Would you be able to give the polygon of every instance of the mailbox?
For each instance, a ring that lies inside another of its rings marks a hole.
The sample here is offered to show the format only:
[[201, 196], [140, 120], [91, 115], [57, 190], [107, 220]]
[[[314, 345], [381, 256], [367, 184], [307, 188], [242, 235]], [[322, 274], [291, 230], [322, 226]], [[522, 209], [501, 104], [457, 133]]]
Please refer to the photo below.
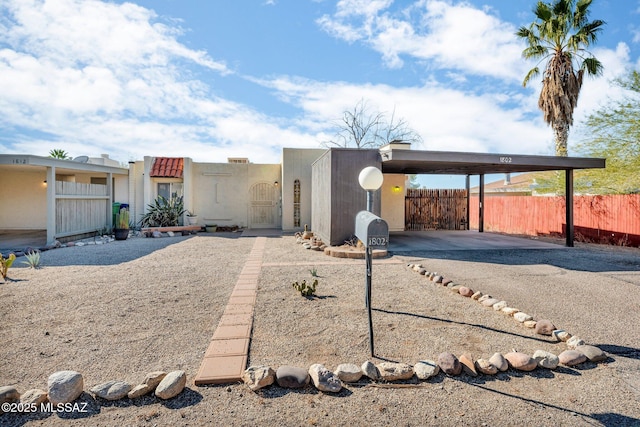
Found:
[[361, 211], [356, 215], [355, 234], [359, 240], [363, 242], [364, 246], [373, 249], [387, 249], [389, 237], [388, 224], [384, 220], [372, 213], [367, 211]]

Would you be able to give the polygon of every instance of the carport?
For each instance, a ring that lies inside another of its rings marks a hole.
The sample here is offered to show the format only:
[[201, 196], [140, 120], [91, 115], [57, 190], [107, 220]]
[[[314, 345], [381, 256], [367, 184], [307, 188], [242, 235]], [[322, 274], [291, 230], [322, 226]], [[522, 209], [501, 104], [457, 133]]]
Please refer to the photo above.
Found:
[[[484, 175], [490, 174], [550, 171], [565, 171], [566, 201], [566, 246], [570, 247], [574, 245], [573, 200], [574, 188], [573, 170], [580, 169], [605, 168], [605, 159], [597, 158], [542, 156], [506, 154], [491, 154], [460, 152], [448, 152], [413, 150], [409, 150], [405, 148], [393, 148], [399, 144], [391, 144], [380, 149], [381, 163], [381, 169], [383, 173], [396, 174], [431, 174], [466, 175], [466, 183], [467, 195], [470, 191], [470, 176], [479, 175], [479, 232], [484, 232]], [[467, 216], [469, 211], [469, 196], [467, 202]]]

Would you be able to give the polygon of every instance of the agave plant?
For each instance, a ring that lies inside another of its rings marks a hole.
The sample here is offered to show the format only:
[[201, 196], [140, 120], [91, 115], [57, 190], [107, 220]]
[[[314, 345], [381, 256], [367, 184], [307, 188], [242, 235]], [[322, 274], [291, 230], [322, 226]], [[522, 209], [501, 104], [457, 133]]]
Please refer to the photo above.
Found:
[[168, 199], [162, 196], [158, 196], [153, 203], [148, 205], [147, 211], [142, 217], [140, 222], [142, 227], [156, 227], [177, 226], [181, 217], [182, 217], [185, 212], [183, 200], [183, 197], [172, 197]]

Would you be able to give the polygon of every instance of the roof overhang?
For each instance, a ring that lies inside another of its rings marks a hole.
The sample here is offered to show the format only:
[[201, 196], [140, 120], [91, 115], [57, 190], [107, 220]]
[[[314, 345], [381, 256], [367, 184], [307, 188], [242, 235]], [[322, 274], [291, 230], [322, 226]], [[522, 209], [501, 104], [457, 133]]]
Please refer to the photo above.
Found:
[[116, 175], [126, 175], [130, 172], [125, 168], [88, 163], [82, 163], [71, 160], [65, 160], [39, 156], [23, 154], [0, 154], [0, 169], [21, 170], [25, 171], [44, 170], [48, 167], [56, 167], [56, 174], [93, 173], [110, 173]]
[[412, 174], [439, 174], [462, 175], [474, 175], [498, 173], [532, 172], [540, 171], [605, 168], [605, 159], [599, 158], [589, 158], [502, 154], [492, 154], [478, 153], [429, 151], [398, 149], [380, 150], [383, 173]]

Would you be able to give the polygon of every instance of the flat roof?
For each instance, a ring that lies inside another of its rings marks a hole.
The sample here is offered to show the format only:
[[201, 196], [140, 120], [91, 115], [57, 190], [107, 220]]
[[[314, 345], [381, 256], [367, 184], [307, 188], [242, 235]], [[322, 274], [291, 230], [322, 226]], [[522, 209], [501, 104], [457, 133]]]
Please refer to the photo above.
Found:
[[111, 173], [117, 175], [128, 175], [128, 169], [126, 168], [89, 163], [83, 163], [73, 160], [61, 159], [25, 154], [0, 154], [0, 170], [46, 170], [47, 167], [56, 167], [56, 174], [71, 174], [80, 172], [93, 173]]
[[605, 159], [599, 158], [567, 157], [506, 154], [495, 154], [460, 152], [425, 151], [421, 150], [390, 149], [388, 150], [380, 150], [383, 173], [413, 174], [479, 175], [483, 174], [504, 173], [582, 169], [605, 168]]

